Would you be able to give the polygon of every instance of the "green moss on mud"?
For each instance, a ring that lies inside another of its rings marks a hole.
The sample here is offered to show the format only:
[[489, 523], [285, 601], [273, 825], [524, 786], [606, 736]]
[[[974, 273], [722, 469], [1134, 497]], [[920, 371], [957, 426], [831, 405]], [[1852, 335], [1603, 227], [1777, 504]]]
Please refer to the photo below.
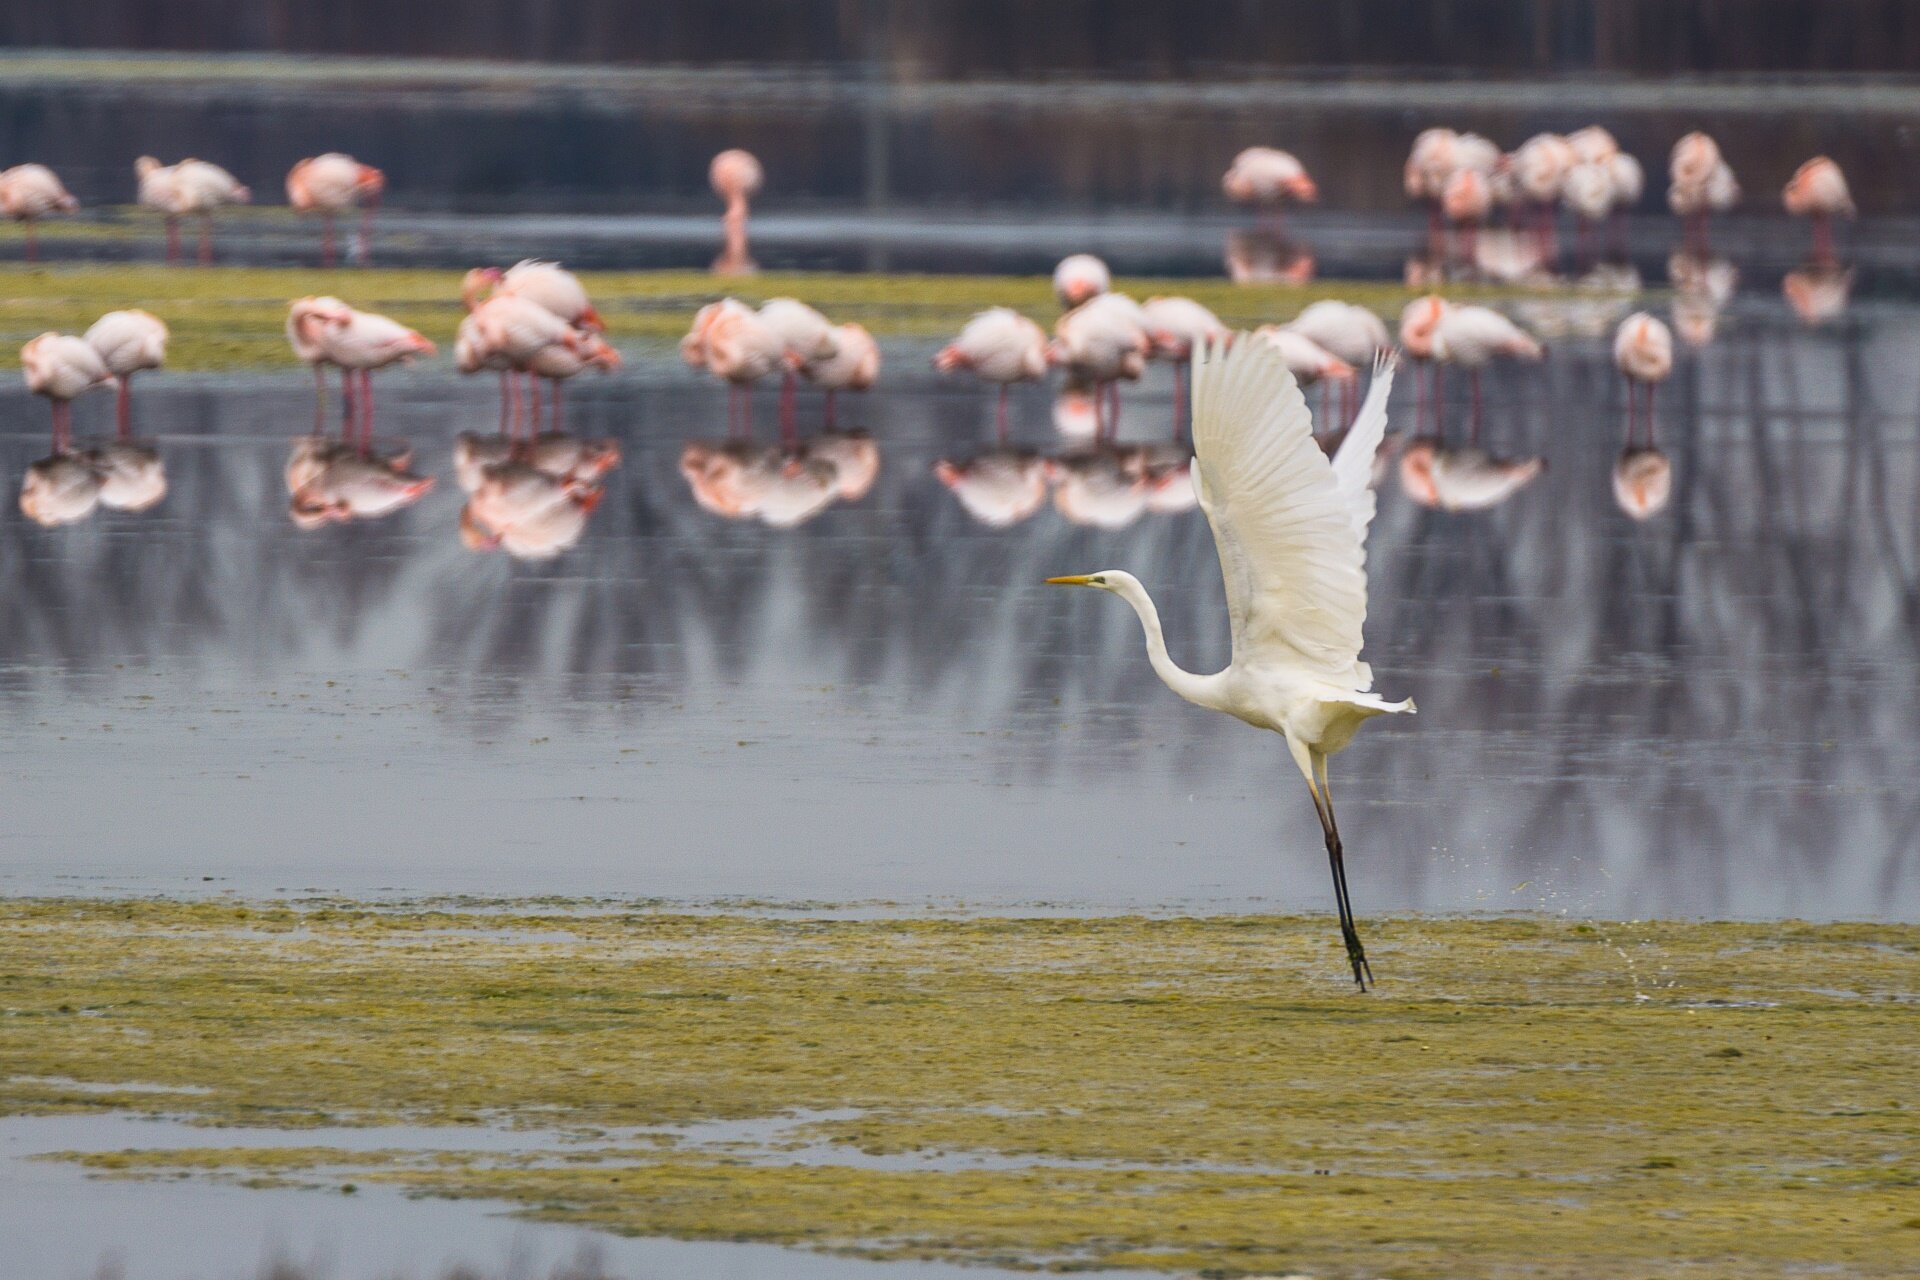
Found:
[[[27, 267], [15, 264], [0, 268], [0, 363], [16, 366], [18, 345], [42, 331], [81, 331], [105, 310], [136, 305], [160, 315], [173, 331], [168, 368], [180, 371], [294, 367], [284, 336], [285, 308], [290, 298], [332, 292], [359, 306], [389, 314], [441, 344], [444, 364], [460, 317], [458, 271], [399, 269], [343, 270], [142, 265]], [[728, 281], [698, 271], [581, 272], [616, 342], [631, 351], [664, 350], [683, 334], [696, 308], [731, 292], [754, 303], [785, 294], [800, 295], [838, 320], [859, 321], [884, 338], [936, 338], [951, 335], [976, 311], [995, 305], [1013, 306], [1048, 324], [1058, 311], [1045, 277], [811, 273], [778, 273]], [[1374, 308], [1391, 319], [1413, 294], [1399, 286], [1377, 282], [1325, 281], [1306, 286], [1238, 286], [1223, 280], [1126, 279], [1117, 284], [1140, 297], [1179, 292], [1205, 302], [1236, 328], [1286, 320], [1320, 297], [1340, 297]]]
[[[627, 1231], [1022, 1264], [1439, 1276], [1771, 1273], [1821, 1265], [1848, 1274], [1920, 1274], [1911, 1221], [1920, 1179], [1920, 1067], [1913, 1048], [1920, 988], [1920, 928], [1888, 925], [1570, 923], [1544, 918], [1373, 921], [1368, 942], [1383, 986], [1362, 998], [1341, 981], [1337, 937], [1326, 921], [1262, 917], [824, 920], [519, 903], [382, 910], [339, 903], [14, 900], [0, 903], [0, 1106], [7, 1113], [158, 1110], [218, 1124], [510, 1123], [575, 1132], [587, 1143], [551, 1156], [327, 1154], [291, 1133], [285, 1147], [89, 1157], [119, 1175], [176, 1171], [388, 1183], [442, 1195], [505, 1198], [533, 1214]], [[661, 1125], [830, 1110], [791, 1134], [847, 1154], [823, 1165], [764, 1150], [660, 1141]], [[1007, 1167], [921, 1167], [874, 1157], [926, 1152], [1011, 1159]], [[61, 1080], [206, 1087], [211, 1093], [95, 1093]]]

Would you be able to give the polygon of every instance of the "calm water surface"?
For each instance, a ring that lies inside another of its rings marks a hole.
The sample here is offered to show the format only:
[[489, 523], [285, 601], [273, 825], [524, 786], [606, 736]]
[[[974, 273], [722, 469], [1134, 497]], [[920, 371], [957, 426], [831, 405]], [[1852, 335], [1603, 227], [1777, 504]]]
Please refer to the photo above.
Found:
[[[703, 510], [680, 469], [687, 442], [725, 439], [726, 396], [666, 358], [639, 361], [571, 396], [571, 427], [625, 449], [577, 546], [538, 564], [461, 545], [454, 436], [496, 427], [494, 387], [423, 369], [381, 377], [381, 435], [407, 439], [438, 488], [388, 518], [303, 532], [289, 521], [282, 467], [313, 406], [304, 376], [153, 377], [136, 413], [163, 456], [171, 491], [159, 507], [43, 530], [7, 502], [0, 529], [0, 891], [601, 894], [1012, 907], [1324, 910], [1331, 895], [1307, 795], [1278, 740], [1182, 703], [1151, 676], [1132, 614], [1116, 600], [1042, 587], [1049, 574], [1129, 567], [1159, 598], [1176, 660], [1206, 671], [1228, 656], [1219, 572], [1201, 515], [1150, 512], [1115, 458], [1069, 467], [1124, 527], [1084, 527], [1048, 505], [1005, 528], [980, 523], [934, 471], [994, 449], [991, 399], [927, 373], [928, 346], [890, 344], [884, 390], [842, 406], [840, 425], [871, 431], [881, 462], [874, 487], [787, 528]], [[1872, 301], [1815, 330], [1762, 296], [1736, 302], [1662, 392], [1657, 439], [1672, 468], [1671, 503], [1650, 520], [1629, 519], [1614, 496], [1624, 402], [1599, 338], [1623, 306], [1530, 304], [1555, 345], [1546, 367], [1491, 375], [1482, 443], [1496, 459], [1545, 458], [1538, 478], [1488, 510], [1431, 510], [1408, 493], [1471, 500], [1480, 472], [1455, 402], [1448, 453], [1390, 464], [1370, 550], [1369, 654], [1383, 692], [1417, 697], [1419, 717], [1372, 724], [1334, 769], [1361, 911], [1535, 909], [1583, 914], [1919, 918], [1915, 614], [1920, 607], [1920, 475], [1916, 475], [1920, 308]], [[10, 490], [46, 447], [44, 406], [9, 388], [0, 399], [0, 478]], [[1171, 385], [1159, 374], [1129, 394], [1123, 437], [1137, 444], [1167, 440]], [[1050, 456], [1069, 451], [1039, 390], [1015, 399], [1015, 444]], [[79, 405], [82, 436], [109, 427], [106, 396]], [[1400, 379], [1395, 426], [1414, 423], [1413, 378]], [[773, 396], [761, 394], [757, 439], [773, 443]], [[802, 430], [818, 433], [819, 405], [802, 397]]]

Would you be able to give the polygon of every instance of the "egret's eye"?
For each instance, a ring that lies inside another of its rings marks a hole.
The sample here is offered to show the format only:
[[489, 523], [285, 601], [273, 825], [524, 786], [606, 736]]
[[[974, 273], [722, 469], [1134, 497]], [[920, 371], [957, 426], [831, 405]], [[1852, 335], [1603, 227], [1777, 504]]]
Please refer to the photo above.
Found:
[[1104, 576], [1095, 576], [1090, 579], [1092, 584], [1104, 586], [1106, 584], [1106, 580]]

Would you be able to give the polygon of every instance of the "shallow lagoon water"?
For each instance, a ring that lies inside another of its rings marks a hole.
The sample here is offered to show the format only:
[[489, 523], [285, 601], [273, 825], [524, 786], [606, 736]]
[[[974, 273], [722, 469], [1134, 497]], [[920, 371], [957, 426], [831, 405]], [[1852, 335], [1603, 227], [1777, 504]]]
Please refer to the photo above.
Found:
[[[155, 510], [45, 531], [10, 507], [0, 522], [2, 763], [13, 781], [0, 843], [5, 891], [571, 894], [1074, 909], [1317, 909], [1327, 894], [1306, 797], [1277, 743], [1179, 702], [1146, 669], [1134, 618], [1115, 601], [1041, 587], [1049, 574], [1130, 567], [1160, 599], [1176, 659], [1202, 670], [1226, 660], [1225, 620], [1209, 537], [1198, 513], [1148, 514], [1117, 531], [1077, 527], [1050, 507], [1005, 530], [972, 521], [931, 469], [993, 447], [991, 398], [926, 372], [929, 346], [895, 343], [882, 391], [843, 404], [840, 424], [871, 430], [883, 458], [874, 490], [789, 530], [723, 519], [697, 506], [677, 468], [684, 443], [725, 436], [725, 395], [666, 359], [643, 360], [570, 396], [573, 429], [620, 439], [626, 452], [580, 544], [550, 563], [516, 563], [461, 547], [449, 457], [456, 431], [493, 429], [495, 390], [424, 369], [381, 377], [381, 432], [410, 440], [440, 488], [386, 520], [302, 533], [288, 522], [280, 473], [290, 437], [312, 421], [311, 388], [302, 376], [157, 376], [141, 392], [139, 420], [166, 457], [172, 492]], [[1542, 910], [1577, 914], [1915, 918], [1915, 603], [1915, 309], [1869, 302], [1825, 329], [1804, 330], [1775, 302], [1746, 300], [1661, 393], [1658, 436], [1674, 467], [1671, 507], [1645, 523], [1628, 519], [1611, 495], [1623, 403], [1601, 340], [1566, 332], [1547, 367], [1491, 374], [1484, 442], [1494, 454], [1547, 458], [1537, 481], [1493, 510], [1453, 514], [1415, 506], [1390, 474], [1371, 552], [1370, 656], [1382, 690], [1419, 699], [1418, 719], [1374, 726], [1335, 765], [1362, 911]], [[10, 487], [44, 447], [42, 405], [6, 394], [0, 469]], [[1166, 439], [1170, 388], [1159, 374], [1128, 394], [1123, 436]], [[1016, 397], [1016, 441], [1048, 454], [1065, 450], [1039, 391]], [[1595, 325], [1596, 304], [1538, 304], [1534, 322]], [[83, 436], [111, 414], [104, 396], [80, 406]], [[1402, 376], [1394, 421], [1411, 423], [1413, 379]], [[773, 439], [773, 396], [761, 394], [757, 430]], [[802, 427], [817, 431], [820, 406], [803, 396]]]

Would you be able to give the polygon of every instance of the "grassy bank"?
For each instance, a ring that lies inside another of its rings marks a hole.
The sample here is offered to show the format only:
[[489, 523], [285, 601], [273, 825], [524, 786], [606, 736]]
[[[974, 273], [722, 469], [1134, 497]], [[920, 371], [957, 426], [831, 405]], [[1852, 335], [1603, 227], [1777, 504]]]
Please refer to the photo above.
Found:
[[[561, 1158], [329, 1152], [291, 1132], [283, 1149], [152, 1152], [84, 1157], [109, 1175], [214, 1174], [273, 1184], [393, 1183], [437, 1195], [502, 1197], [534, 1215], [626, 1231], [1019, 1264], [1401, 1276], [1764, 1274], [1820, 1265], [1859, 1275], [1920, 1274], [1920, 1061], [1913, 1049], [1920, 981], [1920, 927], [1775, 924], [1579, 924], [1546, 919], [1382, 921], [1369, 929], [1380, 991], [1352, 994], [1329, 921], [1276, 918], [833, 921], [512, 904], [373, 910], [352, 904], [0, 901], [0, 1108], [7, 1114], [135, 1109], [182, 1114], [216, 1124], [517, 1123], [570, 1130], [589, 1140]], [[661, 1125], [830, 1110], [769, 1142], [692, 1142]], [[205, 1087], [207, 1093], [100, 1092], [68, 1081]], [[924, 1164], [887, 1158], [918, 1153], [998, 1157]]]
[[[342, 270], [141, 265], [27, 267], [0, 265], [0, 363], [12, 368], [21, 342], [48, 329], [79, 333], [105, 310], [136, 305], [160, 316], [173, 329], [168, 368], [182, 371], [293, 367], [284, 335], [286, 303], [302, 295], [332, 292], [359, 306], [389, 314], [441, 344], [445, 362], [460, 316], [458, 271], [405, 269]], [[1050, 325], [1058, 310], [1044, 277], [819, 273], [776, 273], [726, 281], [698, 271], [581, 272], [614, 340], [630, 349], [656, 345], [663, 351], [684, 332], [696, 308], [729, 292], [754, 302], [781, 295], [801, 296], [838, 320], [859, 321], [884, 338], [937, 338], [955, 334], [969, 316], [990, 305], [1011, 305]], [[1198, 298], [1231, 324], [1243, 328], [1289, 319], [1312, 300], [1336, 296], [1369, 306], [1392, 318], [1413, 294], [1399, 286], [1375, 282], [1329, 281], [1307, 286], [1236, 286], [1224, 280], [1125, 280], [1117, 285], [1141, 297], [1173, 292]]]

